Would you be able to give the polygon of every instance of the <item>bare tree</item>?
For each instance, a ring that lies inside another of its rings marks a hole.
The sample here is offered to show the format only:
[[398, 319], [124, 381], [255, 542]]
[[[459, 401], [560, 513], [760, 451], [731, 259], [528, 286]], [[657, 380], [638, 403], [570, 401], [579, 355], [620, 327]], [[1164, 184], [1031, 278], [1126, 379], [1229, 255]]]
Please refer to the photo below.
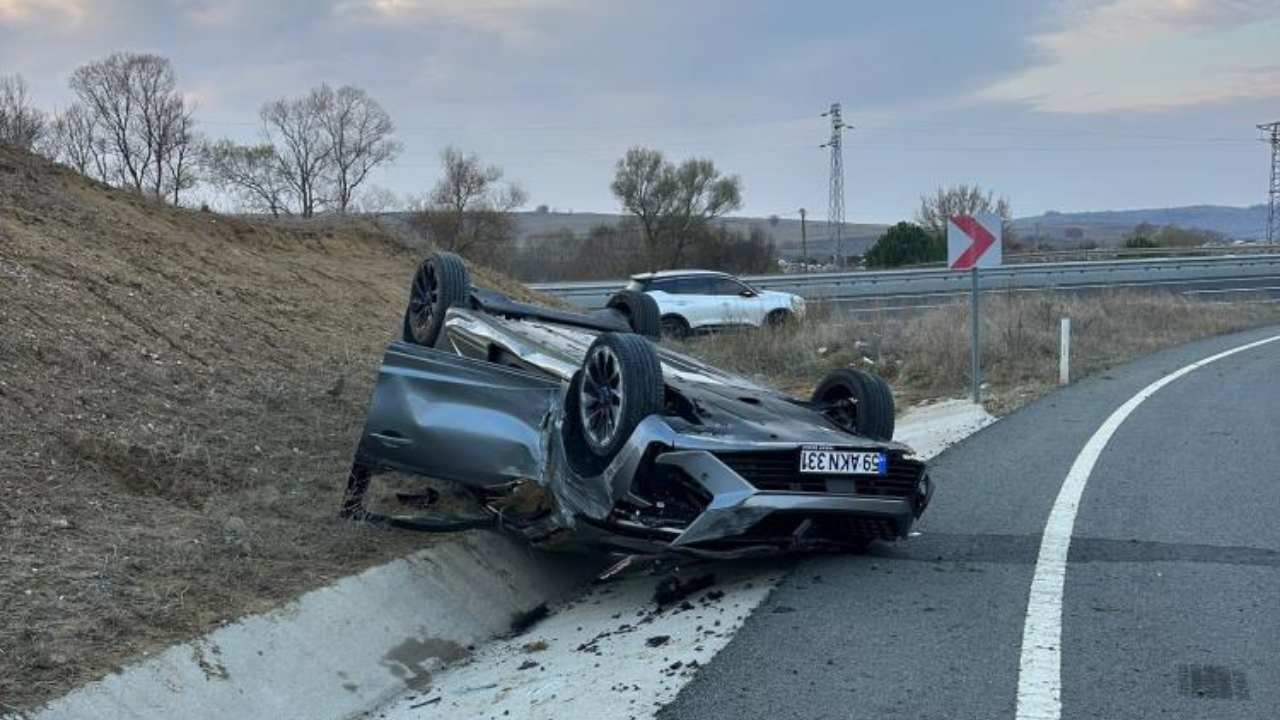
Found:
[[302, 97], [280, 99], [263, 106], [261, 113], [266, 140], [275, 147], [281, 173], [297, 200], [300, 214], [310, 218], [326, 204], [328, 199], [325, 195], [325, 174], [334, 149], [323, 124], [332, 95], [317, 89]]
[[77, 103], [55, 114], [48, 137], [49, 154], [57, 161], [65, 164], [86, 176], [101, 180], [107, 180], [107, 152], [95, 115], [83, 105]]
[[678, 165], [668, 162], [659, 150], [633, 148], [618, 162], [612, 187], [613, 191], [626, 210], [637, 218], [651, 261], [673, 267], [681, 263], [689, 247], [700, 240], [711, 236], [706, 231], [712, 220], [741, 207], [741, 181], [737, 176], [724, 177], [710, 160], [697, 158], [686, 160]]
[[158, 189], [175, 205], [181, 204], [181, 194], [195, 186], [200, 179], [198, 170], [201, 165], [201, 154], [206, 144], [195, 129], [191, 107], [185, 103], [175, 103], [171, 108], [163, 130], [165, 151], [159, 155], [163, 158], [164, 182]]
[[[160, 198], [177, 197], [190, 178], [188, 161], [195, 139], [192, 127], [192, 108], [177, 90], [174, 68], [167, 58], [146, 54], [118, 53], [79, 68], [72, 74], [70, 85], [79, 102], [92, 116], [107, 158], [105, 179]], [[170, 176], [175, 171], [181, 175], [176, 179]]]
[[449, 147], [441, 155], [444, 175], [431, 191], [425, 207], [415, 219], [430, 241], [442, 249], [489, 258], [494, 256], [496, 248], [511, 240], [515, 233], [515, 221], [510, 212], [525, 203], [528, 197], [518, 184], [502, 185], [503, 172], [498, 166], [483, 165], [478, 156]]
[[203, 153], [203, 163], [208, 174], [219, 188], [237, 197], [242, 206], [252, 211], [268, 212], [275, 216], [291, 214], [290, 207], [292, 188], [282, 169], [283, 165], [274, 147], [268, 144], [256, 145], [240, 145], [225, 139], [206, 147]]
[[328, 162], [332, 190], [330, 199], [335, 210], [345, 214], [351, 206], [355, 192], [375, 167], [394, 159], [403, 146], [392, 137], [394, 126], [388, 113], [362, 89], [346, 86], [333, 90], [325, 84], [313, 92], [318, 96], [317, 108], [322, 114], [320, 120], [330, 151]]
[[0, 75], [0, 145], [8, 145], [30, 150], [43, 138], [46, 130], [46, 117], [44, 113], [30, 104], [28, 87], [24, 79], [17, 75]]
[[146, 173], [150, 166], [153, 147], [147, 142], [139, 105], [139, 86], [146, 84], [142, 76], [161, 74], [166, 61], [159, 57], [117, 53], [103, 60], [88, 64], [75, 70], [70, 81], [71, 88], [80, 100], [94, 115], [106, 142], [112, 161], [111, 173], [122, 183], [130, 185], [141, 192], [146, 184]]
[[1013, 241], [1011, 229], [1011, 209], [1007, 198], [995, 198], [993, 191], [985, 191], [978, 185], [959, 184], [953, 186], [936, 188], [932, 196], [922, 196], [920, 209], [917, 214], [917, 222], [938, 237], [945, 237], [948, 219], [960, 215], [969, 215], [992, 213], [1000, 215], [1004, 221], [1005, 239], [1006, 244]]

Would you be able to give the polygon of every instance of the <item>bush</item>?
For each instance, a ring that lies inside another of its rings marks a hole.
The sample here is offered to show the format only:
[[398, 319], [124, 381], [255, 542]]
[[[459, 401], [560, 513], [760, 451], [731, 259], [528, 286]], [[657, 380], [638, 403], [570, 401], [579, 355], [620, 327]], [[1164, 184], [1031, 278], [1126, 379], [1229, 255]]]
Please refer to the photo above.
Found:
[[909, 222], [899, 222], [884, 233], [865, 257], [867, 266], [882, 268], [933, 262], [941, 262], [946, 260], [946, 245], [944, 239], [929, 232], [919, 225]]
[[1123, 242], [1123, 247], [1127, 249], [1140, 249], [1157, 248], [1161, 246], [1154, 240], [1144, 236], [1135, 236], [1127, 239]]

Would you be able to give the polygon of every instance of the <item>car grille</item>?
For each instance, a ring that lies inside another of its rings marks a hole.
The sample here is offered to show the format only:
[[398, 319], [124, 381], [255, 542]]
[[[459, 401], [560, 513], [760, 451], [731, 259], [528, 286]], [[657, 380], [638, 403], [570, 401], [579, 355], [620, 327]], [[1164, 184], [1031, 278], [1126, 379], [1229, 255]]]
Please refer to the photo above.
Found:
[[804, 474], [799, 473], [799, 451], [755, 452], [717, 453], [715, 457], [759, 490], [777, 492], [839, 494], [851, 494], [903, 498], [912, 497], [916, 492], [924, 467], [922, 462], [904, 459], [900, 454], [890, 454], [886, 476], [866, 475], [851, 476]]

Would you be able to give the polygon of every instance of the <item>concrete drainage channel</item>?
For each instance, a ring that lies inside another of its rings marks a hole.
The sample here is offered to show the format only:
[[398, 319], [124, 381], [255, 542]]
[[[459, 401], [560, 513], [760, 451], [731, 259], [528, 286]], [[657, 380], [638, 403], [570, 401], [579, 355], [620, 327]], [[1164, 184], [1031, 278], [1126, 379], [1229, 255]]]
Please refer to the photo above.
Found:
[[29, 715], [30, 720], [252, 718], [324, 720], [354, 717], [412, 688], [428, 685], [431, 673], [448, 661], [467, 656], [468, 650], [510, 631], [512, 619], [543, 604], [567, 598], [600, 572], [602, 560], [538, 552], [504, 536], [477, 531], [310, 592], [276, 611], [242, 619], [192, 642], [176, 646], [75, 691]]
[[[439, 545], [311, 592], [275, 612], [247, 618], [83, 687], [28, 716], [31, 720], [224, 717], [321, 720], [355, 718], [648, 718], [675, 697], [681, 687], [724, 646], [784, 575], [783, 562], [696, 563], [662, 576], [638, 573], [581, 590], [605, 568], [603, 559], [543, 554], [494, 533], [468, 533], [455, 542]], [[959, 400], [913, 409], [900, 419], [897, 437], [928, 458], [993, 421], [981, 408]], [[512, 621], [548, 602], [557, 609], [526, 632], [511, 638]]]

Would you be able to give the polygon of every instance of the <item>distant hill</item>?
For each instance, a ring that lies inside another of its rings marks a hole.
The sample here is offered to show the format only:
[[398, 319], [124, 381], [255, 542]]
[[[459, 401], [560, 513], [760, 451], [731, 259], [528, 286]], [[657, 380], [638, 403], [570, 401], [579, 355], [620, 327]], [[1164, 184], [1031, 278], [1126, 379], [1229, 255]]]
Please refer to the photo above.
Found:
[[1204, 205], [1187, 207], [1062, 213], [1048, 212], [1042, 215], [1018, 218], [1014, 222], [1014, 228], [1024, 240], [1036, 236], [1038, 226], [1042, 241], [1058, 245], [1076, 245], [1082, 242], [1092, 241], [1104, 245], [1117, 243], [1137, 225], [1145, 222], [1156, 226], [1173, 225], [1215, 232], [1229, 239], [1255, 240], [1265, 238], [1267, 208], [1263, 204], [1246, 208]]
[[[585, 235], [594, 227], [601, 224], [613, 225], [621, 221], [623, 216], [616, 214], [594, 213], [569, 213], [549, 211], [545, 212], [517, 212], [519, 223], [519, 237], [521, 241], [568, 230], [577, 235]], [[745, 233], [757, 227], [771, 236], [783, 257], [798, 258], [802, 252], [801, 224], [798, 219], [777, 219], [741, 217], [729, 217], [716, 222], [729, 229]], [[845, 224], [844, 229], [844, 247], [847, 254], [860, 254], [869, 249], [888, 226], [876, 224]], [[807, 229], [809, 255], [816, 257], [829, 255], [833, 250], [829, 229], [824, 222], [809, 221]]]
[[[1041, 246], [1071, 248], [1090, 242], [1104, 247], [1117, 245], [1125, 239], [1136, 225], [1144, 222], [1159, 226], [1170, 224], [1220, 233], [1228, 239], [1257, 240], [1265, 237], [1266, 206], [1261, 205], [1245, 208], [1206, 205], [1170, 208], [1060, 213], [1052, 212], [1014, 219], [1014, 229], [1025, 244], [1034, 245], [1037, 232]], [[567, 230], [582, 237], [598, 224], [615, 225], [623, 219], [622, 215], [609, 213], [530, 211], [515, 213], [518, 220], [518, 240], [522, 242]], [[772, 237], [782, 257], [793, 260], [801, 256], [801, 222], [796, 218], [777, 219], [745, 217], [730, 217], [716, 221], [729, 229], [745, 233], [757, 227]], [[866, 253], [889, 224], [853, 223], [845, 226], [844, 250], [850, 255]], [[823, 221], [809, 221], [808, 226], [808, 252], [811, 257], [827, 257], [833, 252], [829, 229]], [[398, 212], [382, 215], [384, 220], [409, 231], [408, 213]]]

